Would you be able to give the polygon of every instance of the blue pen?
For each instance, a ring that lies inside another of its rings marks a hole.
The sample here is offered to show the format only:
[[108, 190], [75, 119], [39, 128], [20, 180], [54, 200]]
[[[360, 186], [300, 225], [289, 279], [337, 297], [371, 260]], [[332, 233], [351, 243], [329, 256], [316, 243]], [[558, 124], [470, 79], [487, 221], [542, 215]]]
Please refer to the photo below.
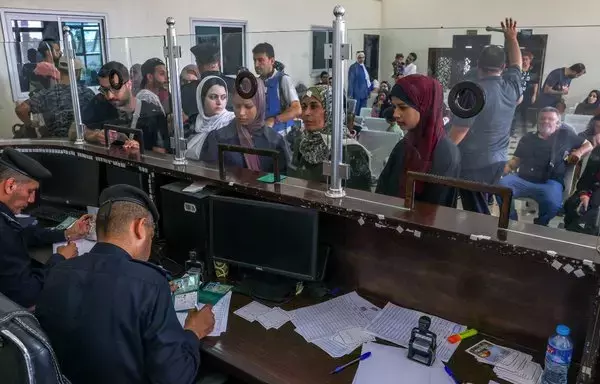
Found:
[[461, 383], [456, 379], [456, 378], [452, 371], [451, 370], [447, 365], [444, 365], [444, 369], [446, 373], [447, 373], [454, 383], [459, 384]]
[[347, 367], [370, 357], [371, 356], [371, 352], [367, 352], [363, 354], [360, 357], [349, 362], [336, 368], [332, 371], [331, 370], [330, 374], [335, 374], [340, 372], [346, 368]]

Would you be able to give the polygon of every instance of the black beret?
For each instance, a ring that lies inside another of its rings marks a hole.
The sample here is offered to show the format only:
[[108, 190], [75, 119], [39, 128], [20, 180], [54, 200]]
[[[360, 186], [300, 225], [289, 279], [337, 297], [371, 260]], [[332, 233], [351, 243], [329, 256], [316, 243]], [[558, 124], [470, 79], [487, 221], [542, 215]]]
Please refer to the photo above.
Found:
[[140, 189], [127, 184], [118, 184], [106, 188], [101, 193], [99, 199], [99, 206], [101, 207], [106, 204], [117, 202], [130, 202], [141, 206], [149, 211], [153, 218], [155, 223], [157, 223], [159, 218], [159, 213], [154, 203], [146, 193]]
[[219, 47], [214, 44], [210, 43], [202, 43], [195, 46], [190, 49], [191, 53], [195, 56], [196, 61], [200, 64], [210, 64], [219, 61], [219, 56], [220, 54]]
[[51, 172], [38, 162], [27, 155], [12, 148], [5, 148], [0, 158], [0, 164], [20, 173], [34, 180], [38, 181], [49, 178], [52, 176]]

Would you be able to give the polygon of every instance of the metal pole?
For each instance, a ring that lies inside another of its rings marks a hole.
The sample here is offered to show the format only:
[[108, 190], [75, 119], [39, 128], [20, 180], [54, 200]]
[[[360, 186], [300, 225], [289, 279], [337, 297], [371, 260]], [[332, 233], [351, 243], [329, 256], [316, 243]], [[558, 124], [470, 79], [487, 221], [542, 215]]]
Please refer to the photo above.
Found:
[[177, 45], [177, 40], [175, 28], [175, 21], [173, 17], [168, 17], [166, 20], [168, 27], [166, 31], [166, 39], [167, 45], [165, 48], [165, 56], [168, 62], [170, 90], [172, 99], [172, 108], [174, 132], [174, 140], [171, 141], [174, 149], [174, 157], [173, 164], [178, 165], [182, 165], [187, 163], [185, 157], [186, 143], [184, 135], [182, 112], [181, 93], [179, 73], [179, 60], [181, 56], [181, 47]]
[[72, 37], [69, 26], [64, 26], [63, 29], [64, 39], [66, 46], [66, 57], [67, 57], [70, 88], [71, 94], [74, 119], [76, 131], [76, 136], [75, 145], [82, 145], [85, 143], [84, 138], [84, 126], [82, 122], [81, 111], [78, 95], [78, 90], [75, 66], [75, 56], [73, 48]]
[[343, 116], [344, 110], [343, 106], [345, 73], [346, 68], [343, 51], [346, 47], [346, 24], [344, 18], [345, 10], [343, 6], [336, 5], [333, 12], [335, 17], [333, 24], [332, 65], [332, 73], [333, 87], [332, 91], [333, 103], [333, 123], [331, 153], [331, 171], [330, 184], [326, 195], [330, 197], [337, 198], [345, 196], [345, 192], [342, 186], [341, 166], [343, 161], [342, 155], [343, 127]]

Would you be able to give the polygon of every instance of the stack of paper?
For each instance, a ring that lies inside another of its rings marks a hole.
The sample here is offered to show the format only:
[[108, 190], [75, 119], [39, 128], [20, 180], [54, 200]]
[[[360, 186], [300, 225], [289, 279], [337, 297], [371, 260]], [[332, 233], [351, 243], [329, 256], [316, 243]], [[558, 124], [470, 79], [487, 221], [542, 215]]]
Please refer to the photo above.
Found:
[[431, 323], [430, 330], [437, 335], [437, 349], [436, 356], [444, 362], [448, 362], [454, 352], [458, 348], [459, 343], [452, 344], [447, 341], [447, 337], [466, 330], [466, 326], [460, 325], [441, 318], [416, 311], [401, 307], [388, 303], [378, 314], [376, 318], [366, 327], [366, 331], [380, 338], [407, 348], [410, 340], [412, 329], [418, 326], [418, 321], [421, 316], [427, 316], [431, 318]]
[[255, 301], [250, 303], [234, 312], [237, 315], [245, 319], [250, 322], [254, 322], [258, 316], [259, 316], [270, 311], [272, 309], [264, 305]]
[[338, 358], [350, 353], [366, 342], [376, 340], [373, 336], [365, 332], [364, 328], [377, 314], [380, 309], [361, 297], [355, 291], [322, 303], [288, 312], [293, 323], [296, 327], [296, 332], [309, 342], [313, 343], [334, 358]]
[[542, 369], [540, 365], [532, 361], [532, 356], [512, 349], [503, 347], [492, 343], [486, 340], [484, 340], [467, 349], [467, 353], [471, 354], [480, 362], [494, 366], [494, 371], [498, 377], [509, 382], [517, 384], [537, 384], [541, 378], [542, 373]]
[[420, 384], [424, 383], [431, 384], [456, 384], [445, 371], [442, 363], [437, 359], [432, 366], [427, 366], [406, 358], [407, 353], [406, 349], [383, 345], [375, 343], [367, 343], [363, 345], [361, 353], [371, 352], [371, 356], [365, 360], [361, 360], [352, 384]]
[[[219, 336], [226, 331], [228, 322], [228, 317], [232, 293], [233, 292], [229, 292], [224, 296], [212, 307], [212, 311], [215, 317], [215, 323], [213, 331], [208, 336], [214, 337], [215, 336]], [[192, 302], [195, 293], [197, 299], [197, 292], [192, 292], [175, 296], [176, 312], [178, 303], [179, 301], [180, 309]], [[176, 314], [179, 321], [183, 328], [188, 312], [177, 312]], [[197, 307], [200, 311], [206, 304], [198, 304]]]

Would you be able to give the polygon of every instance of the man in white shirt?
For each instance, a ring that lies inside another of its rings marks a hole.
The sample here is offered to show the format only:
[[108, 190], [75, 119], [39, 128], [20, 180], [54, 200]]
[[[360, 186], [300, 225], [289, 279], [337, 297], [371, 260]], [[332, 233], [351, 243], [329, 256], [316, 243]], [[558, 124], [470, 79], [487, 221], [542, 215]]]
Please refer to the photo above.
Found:
[[417, 59], [417, 55], [413, 52], [411, 52], [408, 56], [406, 60], [406, 65], [404, 71], [404, 76], [412, 75], [417, 73], [417, 67], [415, 63]]

